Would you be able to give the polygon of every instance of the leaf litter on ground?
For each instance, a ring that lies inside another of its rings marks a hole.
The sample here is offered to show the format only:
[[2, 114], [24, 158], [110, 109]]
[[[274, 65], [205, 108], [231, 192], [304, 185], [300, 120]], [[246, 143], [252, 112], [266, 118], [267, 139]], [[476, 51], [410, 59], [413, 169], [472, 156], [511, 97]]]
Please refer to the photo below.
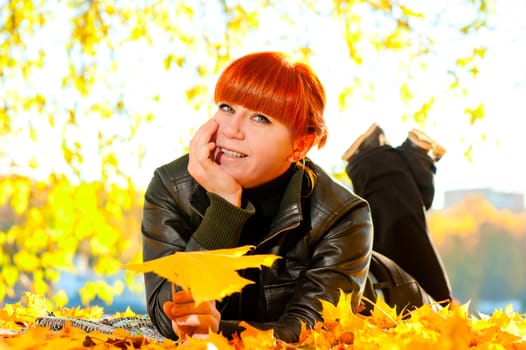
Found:
[[[438, 349], [501, 349], [526, 350], [526, 315], [513, 311], [511, 305], [490, 315], [480, 314], [476, 316], [468, 312], [469, 304], [436, 308], [436, 305], [426, 305], [414, 310], [404, 310], [404, 317], [381, 298], [377, 299], [369, 316], [353, 313], [350, 307], [352, 295], [341, 292], [339, 300], [336, 305], [321, 299], [323, 321], [309, 328], [304, 323], [298, 343], [288, 344], [276, 339], [272, 330], [260, 330], [243, 321], [244, 331], [230, 339], [219, 334], [211, 333], [208, 339], [153, 340], [145, 336], [130, 334], [127, 330], [118, 328], [111, 334], [105, 334], [98, 331], [87, 332], [68, 323], [59, 330], [36, 325], [35, 319], [52, 311], [55, 316], [97, 321], [104, 315], [103, 307], [69, 308], [57, 308], [49, 311], [44, 296], [26, 292], [19, 302], [5, 305], [0, 311], [0, 349], [28, 349], [41, 350], [72, 349], [215, 349], [219, 350], [330, 349]], [[270, 266], [278, 257], [269, 255], [245, 255], [252, 248], [247, 246], [228, 250], [178, 253], [142, 264], [126, 265], [125, 268], [139, 272], [155, 272], [175, 284], [191, 289], [195, 300], [219, 300], [232, 293], [239, 291], [251, 281], [239, 280], [235, 275], [237, 270], [252, 267]], [[124, 313], [116, 313], [113, 317], [143, 317], [129, 309]], [[205, 273], [220, 278], [201, 278]]]

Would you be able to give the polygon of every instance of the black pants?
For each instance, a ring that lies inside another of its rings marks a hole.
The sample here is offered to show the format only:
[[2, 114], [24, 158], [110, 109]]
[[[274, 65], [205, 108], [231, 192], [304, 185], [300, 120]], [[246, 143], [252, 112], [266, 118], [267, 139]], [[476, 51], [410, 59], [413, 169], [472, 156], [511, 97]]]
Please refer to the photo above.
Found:
[[435, 164], [425, 152], [412, 146], [408, 140], [396, 148], [387, 145], [362, 151], [351, 158], [346, 171], [352, 182], [355, 193], [367, 200], [370, 204], [374, 228], [374, 238], [373, 249], [389, 257], [415, 278], [424, 289], [438, 302], [452, 300], [452, 292], [445, 269], [430, 237], [426, 217], [426, 210], [430, 208], [434, 197], [434, 176], [436, 172]]

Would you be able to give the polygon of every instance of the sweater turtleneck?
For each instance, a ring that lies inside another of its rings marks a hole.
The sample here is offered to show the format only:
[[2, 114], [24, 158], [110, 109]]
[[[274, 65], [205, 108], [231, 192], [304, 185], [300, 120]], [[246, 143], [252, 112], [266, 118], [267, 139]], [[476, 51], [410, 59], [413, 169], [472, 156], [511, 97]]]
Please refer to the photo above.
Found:
[[267, 234], [273, 219], [278, 212], [283, 195], [290, 180], [297, 168], [293, 163], [286, 172], [270, 182], [254, 188], [244, 190], [243, 199], [252, 203], [255, 209], [255, 213], [245, 224], [240, 241], [240, 245], [257, 245], [264, 237]]

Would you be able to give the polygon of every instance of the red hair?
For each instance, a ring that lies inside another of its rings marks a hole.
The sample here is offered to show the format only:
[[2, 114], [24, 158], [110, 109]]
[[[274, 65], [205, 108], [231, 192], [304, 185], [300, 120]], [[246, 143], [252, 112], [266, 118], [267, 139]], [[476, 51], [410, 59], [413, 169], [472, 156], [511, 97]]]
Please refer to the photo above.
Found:
[[284, 53], [274, 52], [262, 52], [246, 55], [232, 62], [223, 72], [219, 78], [215, 88], [214, 99], [216, 103], [222, 102], [236, 104], [276, 119], [288, 126], [295, 140], [308, 135], [314, 136], [314, 144], [320, 148], [325, 144], [327, 136], [327, 129], [323, 117], [326, 98], [324, 89], [319, 79], [309, 66], [300, 62], [292, 62]]

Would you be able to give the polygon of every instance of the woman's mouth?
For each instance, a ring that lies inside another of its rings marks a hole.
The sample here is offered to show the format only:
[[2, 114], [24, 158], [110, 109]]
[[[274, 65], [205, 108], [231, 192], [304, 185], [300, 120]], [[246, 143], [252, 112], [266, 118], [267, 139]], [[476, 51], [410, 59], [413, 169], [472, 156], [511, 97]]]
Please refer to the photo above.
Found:
[[222, 153], [230, 157], [237, 158], [244, 158], [248, 156], [245, 154], [230, 150], [220, 147], [219, 150]]

